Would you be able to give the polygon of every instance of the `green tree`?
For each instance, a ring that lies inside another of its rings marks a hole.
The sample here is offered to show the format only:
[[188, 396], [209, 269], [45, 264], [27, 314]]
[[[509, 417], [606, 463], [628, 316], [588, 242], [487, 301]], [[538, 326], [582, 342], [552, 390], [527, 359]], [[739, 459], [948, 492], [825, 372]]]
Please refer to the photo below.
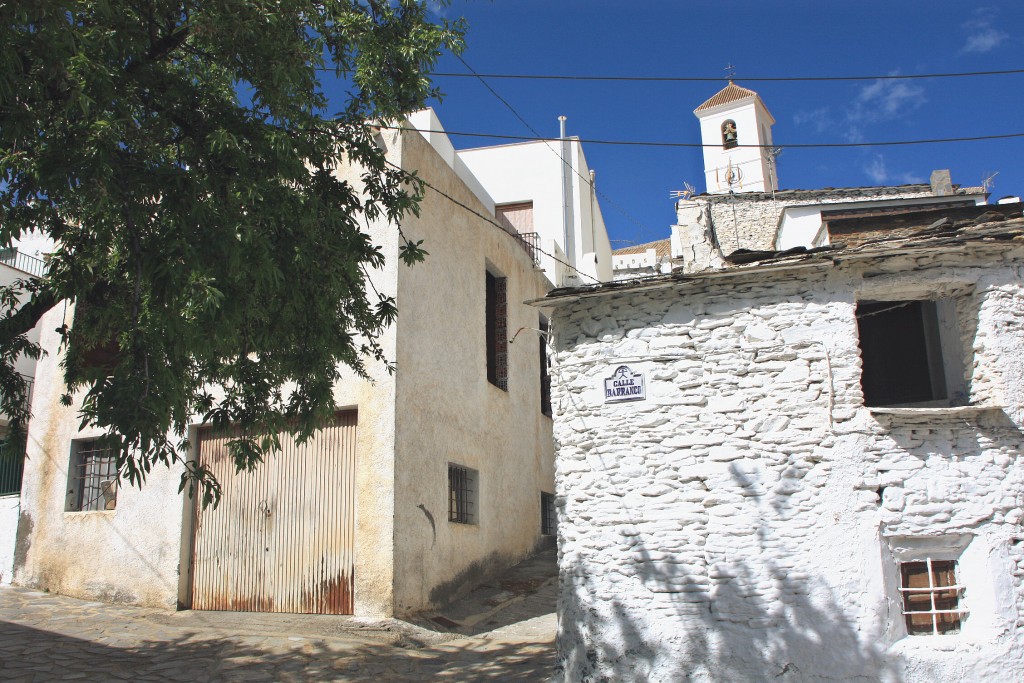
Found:
[[[377, 339], [396, 314], [395, 301], [366, 289], [365, 273], [384, 264], [384, 255], [361, 228], [375, 218], [393, 221], [416, 208], [422, 187], [405, 173], [388, 166], [367, 122], [397, 120], [438, 93], [426, 75], [444, 49], [462, 49], [462, 22], [433, 21], [421, 0], [24, 0], [0, 6], [0, 245], [38, 229], [57, 242], [44, 279], [26, 279], [0, 291], [0, 409], [12, 417], [16, 435], [27, 417], [21, 401], [26, 387], [12, 366], [18, 355], [40, 353], [25, 337], [46, 311], [64, 302], [75, 302], [74, 324], [64, 328], [66, 404], [74, 392], [84, 391], [81, 422], [106, 429], [123, 477], [138, 485], [155, 464], [181, 461], [180, 442], [193, 418], [240, 429], [233, 451], [238, 468], [253, 468], [277, 445], [273, 436], [284, 429], [308, 437], [334, 410], [331, 391], [340, 364], [365, 374], [364, 360], [387, 362]], [[190, 463], [181, 485], [199, 482], [206, 501], [216, 500], [219, 489], [207, 472]], [[323, 78], [340, 79], [348, 94], [339, 111], [330, 111]], [[364, 168], [362, 193], [335, 176], [339, 164]], [[403, 238], [402, 259], [414, 263], [425, 252]]]

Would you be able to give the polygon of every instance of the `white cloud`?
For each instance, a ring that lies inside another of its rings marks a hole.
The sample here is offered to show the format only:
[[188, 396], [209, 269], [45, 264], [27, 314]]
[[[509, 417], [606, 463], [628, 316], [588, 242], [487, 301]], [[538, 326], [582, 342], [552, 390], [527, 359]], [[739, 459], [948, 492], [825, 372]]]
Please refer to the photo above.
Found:
[[998, 47], [1010, 37], [1008, 33], [993, 26], [993, 18], [986, 15], [992, 10], [985, 8], [977, 8], [974, 13], [974, 18], [963, 25], [968, 33], [967, 40], [959, 52], [981, 54], [989, 52]]
[[903, 171], [891, 172], [885, 157], [881, 154], [875, 154], [862, 165], [861, 169], [871, 182], [876, 185], [897, 184], [912, 184], [923, 183], [924, 179], [919, 175], [912, 172]]
[[[878, 79], [860, 88], [857, 94], [844, 111], [844, 129], [843, 134], [847, 142], [862, 142], [865, 138], [865, 127], [898, 119], [922, 106], [927, 100], [924, 88], [913, 81], [886, 79]], [[898, 75], [896, 71], [889, 75]]]
[[889, 177], [885, 160], [881, 155], [875, 155], [861, 168], [874, 185], [881, 185], [885, 184]]
[[805, 110], [797, 112], [793, 117], [794, 123], [798, 126], [808, 125], [813, 128], [816, 133], [822, 133], [833, 127], [834, 123], [830, 114], [829, 107], [823, 107], [813, 110]]

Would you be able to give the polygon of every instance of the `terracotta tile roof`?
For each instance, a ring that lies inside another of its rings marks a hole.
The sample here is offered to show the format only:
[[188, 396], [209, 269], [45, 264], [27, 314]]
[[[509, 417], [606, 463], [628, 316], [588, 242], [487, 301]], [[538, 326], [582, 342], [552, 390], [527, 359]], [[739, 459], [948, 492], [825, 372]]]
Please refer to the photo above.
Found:
[[718, 106], [724, 104], [750, 97], [755, 97], [764, 108], [764, 105], [757, 93], [746, 88], [741, 87], [730, 81], [728, 85], [694, 110], [695, 114]]
[[671, 238], [664, 238], [664, 239], [646, 243], [613, 250], [613, 255], [623, 256], [625, 255], [642, 254], [650, 249], [654, 248], [658, 259], [671, 257]]

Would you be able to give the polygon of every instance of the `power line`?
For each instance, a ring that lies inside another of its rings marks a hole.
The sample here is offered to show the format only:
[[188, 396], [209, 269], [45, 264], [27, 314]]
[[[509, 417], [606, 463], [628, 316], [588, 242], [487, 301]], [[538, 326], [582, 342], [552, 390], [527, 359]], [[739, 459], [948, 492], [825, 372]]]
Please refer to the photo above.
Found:
[[[775, 147], [787, 149], [876, 147], [885, 146], [898, 146], [998, 140], [1024, 137], [1023, 133], [1013, 133], [977, 136], [889, 141], [839, 143], [802, 143], [762, 145], [738, 144], [736, 148], [764, 148]], [[688, 148], [721, 147], [716, 143], [695, 143], [644, 141], [609, 140], [573, 137], [578, 142], [595, 145], [610, 145], [648, 147]], [[464, 132], [446, 130], [418, 129], [400, 126], [390, 126], [382, 125], [381, 128], [400, 130], [413, 130], [423, 133], [444, 133], [448, 135], [522, 141], [559, 141], [561, 138], [522, 136], [503, 134]]]
[[[511, 233], [503, 226], [488, 216], [477, 211], [471, 207], [434, 186], [420, 176], [411, 173], [399, 165], [385, 159], [385, 163], [404, 174], [407, 178], [417, 181], [444, 197], [456, 205], [501, 230], [518, 241], [522, 241], [520, 237]], [[599, 280], [579, 270], [571, 264], [544, 250], [538, 245], [530, 245], [532, 249], [550, 258], [580, 275], [593, 281], [597, 284], [601, 284]]]
[[462, 78], [471, 77], [502, 79], [586, 81], [637, 82], [726, 82], [730, 80], [741, 80], [745, 82], [810, 82], [833, 81], [896, 80], [928, 79], [933, 78], [956, 78], [1024, 74], [1024, 69], [1004, 70], [897, 75], [819, 76], [763, 77], [737, 77], [731, 78], [721, 76], [709, 77], [670, 76], [666, 77], [648, 76], [621, 76], [546, 74], [473, 74], [450, 72], [430, 72], [429, 76]]
[[[590, 186], [593, 192], [641, 229], [641, 233], [650, 229], [629, 213], [625, 209], [597, 187], [591, 178], [585, 177], [577, 170], [553, 148], [545, 143], [545, 145], [560, 161], [564, 165], [584, 182]], [[474, 75], [484, 86], [496, 98], [531, 132], [539, 139], [545, 139], [510, 103], [499, 94], [459, 55], [455, 54], [456, 58], [470, 71], [470, 75]], [[561, 137], [556, 139], [561, 142]]]

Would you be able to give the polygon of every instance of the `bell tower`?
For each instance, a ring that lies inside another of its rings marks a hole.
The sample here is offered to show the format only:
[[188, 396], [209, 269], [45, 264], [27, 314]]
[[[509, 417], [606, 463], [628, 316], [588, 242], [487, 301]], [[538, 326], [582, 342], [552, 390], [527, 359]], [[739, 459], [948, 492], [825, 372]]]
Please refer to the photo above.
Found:
[[776, 122], [756, 92], [737, 85], [730, 79], [728, 85], [693, 111], [700, 121], [705, 167], [706, 191], [711, 194], [722, 194], [732, 192], [766, 192], [778, 189], [777, 171], [772, 146], [771, 127]]

